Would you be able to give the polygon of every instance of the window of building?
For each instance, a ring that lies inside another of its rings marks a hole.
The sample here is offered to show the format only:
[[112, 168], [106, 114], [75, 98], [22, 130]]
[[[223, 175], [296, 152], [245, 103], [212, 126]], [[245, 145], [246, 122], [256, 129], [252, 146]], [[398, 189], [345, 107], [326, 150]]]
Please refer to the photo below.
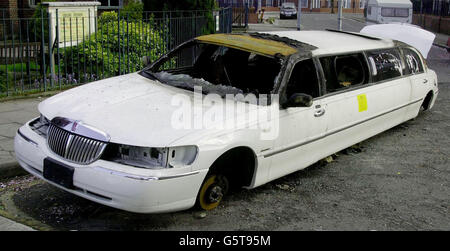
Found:
[[101, 4], [100, 8], [107, 8], [112, 7], [110, 8], [115, 8], [123, 6], [123, 0], [99, 0]]
[[290, 79], [287, 85], [286, 90], [286, 98], [289, 99], [293, 94], [297, 93], [301, 93], [311, 95], [312, 97], [316, 97], [320, 96], [319, 85], [317, 73], [316, 68], [311, 58], [307, 60], [303, 60], [296, 64], [291, 74]]
[[417, 74], [422, 73], [424, 72], [424, 68], [421, 61], [420, 56], [414, 51], [410, 49], [404, 47], [403, 51], [406, 68], [405, 69], [405, 74]]
[[32, 7], [36, 7], [36, 5], [37, 5], [42, 1], [40, 0], [29, 0], [29, 6]]
[[320, 62], [325, 76], [327, 93], [338, 91], [349, 87], [368, 83], [368, 68], [363, 55], [359, 53], [357, 54], [345, 55], [325, 57], [321, 58]]
[[367, 53], [369, 62], [371, 66], [372, 70], [373, 82], [376, 82], [390, 79], [398, 77], [402, 75], [402, 67], [398, 50], [396, 49], [389, 49], [385, 50], [372, 51]]

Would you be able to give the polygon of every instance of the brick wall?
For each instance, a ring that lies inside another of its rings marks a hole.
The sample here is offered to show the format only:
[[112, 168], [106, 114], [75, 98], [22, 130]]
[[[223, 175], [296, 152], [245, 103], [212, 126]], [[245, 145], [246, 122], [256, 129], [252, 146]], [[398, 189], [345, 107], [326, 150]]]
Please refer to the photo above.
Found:
[[18, 17], [18, 13], [17, 8], [18, 8], [18, 4], [17, 0], [0, 0], [0, 9], [2, 9], [1, 12], [1, 17], [10, 18], [16, 18]]
[[450, 17], [441, 17], [432, 15], [420, 14], [413, 14], [413, 21], [412, 19], [413, 24], [419, 25], [420, 26], [427, 30], [434, 32], [450, 35]]

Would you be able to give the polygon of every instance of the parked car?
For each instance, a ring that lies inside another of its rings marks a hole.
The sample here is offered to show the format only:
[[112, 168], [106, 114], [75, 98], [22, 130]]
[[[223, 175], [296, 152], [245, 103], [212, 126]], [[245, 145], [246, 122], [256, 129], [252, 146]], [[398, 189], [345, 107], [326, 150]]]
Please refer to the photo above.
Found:
[[[20, 127], [15, 138], [15, 151], [18, 162], [28, 172], [61, 189], [98, 203], [132, 212], [147, 213], [168, 212], [191, 208], [196, 204], [201, 208], [209, 210], [217, 207], [230, 188], [254, 188], [306, 167], [323, 158], [393, 127], [417, 116], [420, 110], [432, 108], [438, 94], [437, 77], [435, 72], [429, 68], [418, 50], [404, 43], [387, 39], [381, 39], [362, 34], [333, 31], [287, 31], [262, 34], [217, 34], [200, 36], [184, 43], [140, 72], [98, 81], [68, 90], [45, 100], [39, 104], [40, 117], [33, 119]], [[174, 128], [177, 118], [195, 123], [197, 117], [210, 115], [215, 103], [221, 102], [236, 112], [233, 117], [221, 112], [216, 112], [211, 127]], [[268, 121], [260, 121], [247, 114], [256, 110], [263, 113], [274, 112]], [[253, 103], [237, 98], [251, 95], [259, 97], [268, 94], [266, 102]], [[174, 116], [185, 102], [194, 111], [180, 117]], [[231, 117], [241, 126], [223, 127], [214, 125], [230, 121]], [[275, 137], [263, 138], [262, 134], [278, 127]], [[214, 102], [203, 102], [211, 93], [215, 94]], [[200, 93], [194, 92], [197, 86], [204, 87]]]
[[297, 9], [294, 3], [290, 2], [286, 2], [285, 4], [284, 2], [280, 8], [280, 19], [293, 18], [297, 19]]

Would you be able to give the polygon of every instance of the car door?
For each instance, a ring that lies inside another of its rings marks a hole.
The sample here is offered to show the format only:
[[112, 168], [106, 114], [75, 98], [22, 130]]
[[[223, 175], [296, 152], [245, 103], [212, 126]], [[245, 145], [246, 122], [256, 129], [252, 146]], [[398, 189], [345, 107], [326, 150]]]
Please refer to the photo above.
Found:
[[[411, 102], [413, 102], [424, 98], [429, 90], [429, 85], [432, 80], [425, 71], [422, 62], [421, 58], [418, 53], [414, 50], [410, 48], [402, 48], [402, 50], [404, 61], [404, 74], [408, 76], [411, 86]], [[412, 117], [416, 116], [420, 108], [421, 102], [417, 102], [415, 105], [410, 107], [408, 114]]]
[[404, 110], [410, 99], [410, 85], [402, 76], [400, 56], [398, 49], [389, 49], [367, 52], [367, 60], [364, 53], [358, 53], [343, 55], [324, 57], [319, 60], [322, 67], [326, 81], [326, 94], [322, 100], [322, 106], [325, 110], [327, 115], [327, 128], [323, 150], [323, 157], [329, 155], [352, 145], [403, 122], [405, 117]]
[[290, 75], [289, 80], [280, 95], [287, 99], [297, 93], [307, 94], [313, 97], [312, 105], [308, 107], [291, 107], [281, 108], [279, 115], [279, 134], [274, 143], [273, 149], [265, 154], [265, 158], [272, 158], [269, 176], [269, 180], [272, 180], [308, 166], [316, 161], [316, 158], [321, 149], [318, 139], [322, 137], [325, 132], [326, 126], [326, 115], [321, 107], [319, 78], [314, 61], [311, 59], [306, 59], [298, 62], [293, 66]]

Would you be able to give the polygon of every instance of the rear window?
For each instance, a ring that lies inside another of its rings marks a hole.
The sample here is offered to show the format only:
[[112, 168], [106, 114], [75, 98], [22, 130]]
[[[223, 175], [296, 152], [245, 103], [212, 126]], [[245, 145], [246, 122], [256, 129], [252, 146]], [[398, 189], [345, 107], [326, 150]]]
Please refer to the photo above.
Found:
[[282, 7], [287, 8], [295, 8], [295, 4], [293, 3], [283, 3]]
[[408, 17], [409, 15], [409, 9], [405, 8], [381, 8], [381, 15], [384, 17]]
[[384, 50], [371, 51], [367, 53], [369, 63], [372, 69], [372, 78], [374, 82], [382, 81], [402, 76], [402, 67], [398, 49], [388, 49]]

